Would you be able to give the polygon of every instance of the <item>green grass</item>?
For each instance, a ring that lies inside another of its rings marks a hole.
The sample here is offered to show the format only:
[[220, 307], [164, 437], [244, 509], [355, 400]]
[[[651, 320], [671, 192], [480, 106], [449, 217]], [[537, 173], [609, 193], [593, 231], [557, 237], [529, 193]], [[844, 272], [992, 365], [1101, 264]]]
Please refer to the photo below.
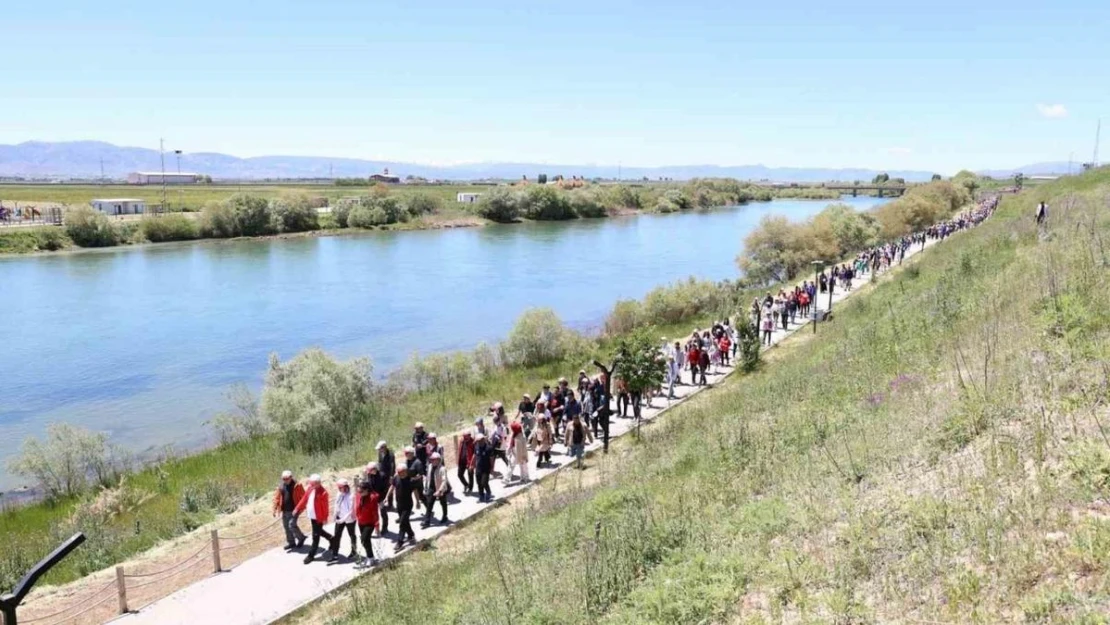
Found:
[[[919, 271], [902, 273], [840, 307], [836, 321], [788, 346], [774, 363], [681, 406], [599, 464], [607, 468], [598, 483], [573, 486], [520, 509], [505, 527], [487, 527], [470, 548], [447, 555], [432, 550], [415, 554], [402, 566], [368, 577], [345, 592], [345, 612], [329, 623], [392, 623], [410, 617], [413, 597], [421, 597], [421, 620], [426, 623], [965, 622], [1107, 623], [1110, 595], [1110, 416], [1105, 412], [1110, 378], [1110, 264], [1103, 240], [1110, 232], [1110, 171], [1099, 171], [1006, 199], [994, 219], [921, 255]], [[1056, 208], [1044, 237], [1032, 225], [1032, 206], [1043, 197]], [[336, 609], [305, 614], [314, 623]]]
[[45, 251], [55, 251], [71, 247], [73, 243], [66, 234], [63, 228], [54, 226], [46, 226], [42, 227], [12, 227], [0, 228], [0, 254], [18, 254]]

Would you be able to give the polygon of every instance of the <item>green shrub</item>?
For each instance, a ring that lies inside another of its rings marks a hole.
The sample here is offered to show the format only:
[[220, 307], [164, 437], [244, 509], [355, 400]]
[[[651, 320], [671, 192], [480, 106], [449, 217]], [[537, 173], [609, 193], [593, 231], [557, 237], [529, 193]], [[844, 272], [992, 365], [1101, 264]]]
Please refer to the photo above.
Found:
[[569, 193], [569, 203], [571, 211], [577, 216], [581, 218], [598, 218], [607, 216], [608, 212], [595, 192], [582, 190], [576, 190]]
[[276, 232], [272, 217], [269, 200], [262, 197], [239, 193], [232, 196], [225, 202], [231, 208], [234, 214], [239, 236], [259, 236], [272, 234]]
[[310, 348], [285, 363], [280, 362], [276, 354], [272, 354], [261, 399], [261, 413], [269, 423], [272, 430], [280, 433], [288, 446], [309, 451], [331, 451], [349, 441], [352, 434], [352, 427], [371, 409], [372, 385], [372, 368], [369, 359], [356, 359], [345, 363], [335, 360], [318, 348]]
[[229, 238], [239, 236], [239, 229], [234, 210], [227, 203], [218, 201], [209, 201], [202, 209], [198, 225], [198, 230], [204, 237], [217, 238]]
[[609, 336], [614, 336], [624, 334], [644, 324], [644, 313], [642, 304], [636, 300], [619, 300], [614, 305], [613, 309], [607, 317], [604, 324], [604, 333]]
[[535, 366], [562, 360], [581, 348], [584, 341], [583, 337], [565, 327], [554, 311], [548, 308], [525, 310], [502, 345], [502, 359], [508, 366]]
[[521, 208], [521, 214], [526, 218], [534, 220], [560, 220], [573, 219], [575, 214], [565, 195], [553, 186], [543, 185], [535, 185], [527, 188]]
[[125, 239], [109, 217], [89, 207], [79, 207], [65, 212], [65, 225], [66, 233], [75, 244], [84, 247], [106, 247], [118, 245]]
[[151, 242], [161, 242], [197, 239], [200, 233], [196, 221], [182, 214], [170, 213], [171, 214], [146, 216], [141, 221], [140, 230], [144, 238]]
[[278, 232], [299, 232], [316, 230], [320, 228], [318, 211], [313, 205], [312, 199], [304, 192], [284, 193], [270, 203], [270, 208], [273, 222], [271, 225], [272, 229]]
[[41, 442], [36, 438], [30, 437], [24, 440], [20, 454], [9, 462], [9, 468], [13, 473], [34, 479], [39, 488], [51, 499], [76, 495], [85, 490], [91, 480], [104, 487], [117, 482], [119, 477], [127, 468], [117, 449], [108, 444], [106, 435], [89, 431], [72, 425], [61, 423], [47, 426], [46, 439]]
[[380, 206], [359, 206], [350, 211], [347, 221], [349, 227], [358, 228], [370, 228], [391, 223], [385, 210]]
[[413, 217], [418, 217], [439, 212], [442, 208], [442, 200], [439, 196], [426, 193], [419, 193], [413, 195], [408, 198], [405, 206], [408, 213]]
[[332, 209], [331, 214], [338, 227], [345, 228], [349, 226], [349, 216], [351, 211], [360, 205], [358, 198], [345, 198], [336, 202]]
[[481, 217], [495, 222], [506, 223], [517, 221], [521, 214], [521, 202], [518, 194], [506, 188], [496, 188], [487, 193], [484, 193], [476, 204], [472, 205], [475, 213]]
[[63, 228], [51, 227], [38, 227], [34, 228], [13, 228], [0, 231], [0, 254], [11, 253], [24, 253], [42, 251], [54, 251], [62, 249], [72, 244]]

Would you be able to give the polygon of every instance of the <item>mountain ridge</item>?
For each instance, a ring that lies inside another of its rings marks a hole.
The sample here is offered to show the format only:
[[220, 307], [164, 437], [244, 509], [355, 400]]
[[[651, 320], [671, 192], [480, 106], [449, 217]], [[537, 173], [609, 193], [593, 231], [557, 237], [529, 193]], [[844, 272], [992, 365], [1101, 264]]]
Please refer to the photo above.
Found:
[[[388, 170], [395, 175], [451, 180], [512, 179], [544, 173], [591, 178], [656, 179], [661, 177], [682, 180], [700, 177], [726, 177], [747, 180], [767, 180], [809, 182], [832, 180], [870, 180], [881, 171], [866, 168], [770, 167], [761, 164], [729, 166], [706, 164], [676, 165], [652, 167], [623, 167], [612, 165], [581, 165], [499, 162], [435, 165], [383, 160], [286, 155], [271, 155], [243, 158], [217, 152], [199, 152], [182, 155], [180, 170], [208, 175], [216, 179], [234, 179], [253, 180], [291, 178], [362, 177]], [[99, 178], [102, 171], [105, 177], [119, 179], [134, 171], [159, 171], [163, 164], [158, 150], [113, 144], [101, 141], [85, 140], [61, 142], [28, 141], [12, 145], [0, 145], [0, 176], [34, 178]], [[928, 180], [934, 172], [918, 170], [887, 170], [888, 175], [912, 181]], [[169, 151], [165, 156], [165, 171], [178, 171], [177, 155]], [[1020, 168], [1013, 171], [1033, 172]]]

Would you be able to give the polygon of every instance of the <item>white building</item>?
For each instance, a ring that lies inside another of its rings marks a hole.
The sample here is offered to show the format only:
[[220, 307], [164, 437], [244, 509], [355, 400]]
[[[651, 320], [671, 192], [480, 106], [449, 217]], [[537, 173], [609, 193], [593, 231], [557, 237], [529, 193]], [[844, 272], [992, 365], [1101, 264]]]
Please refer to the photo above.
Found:
[[477, 203], [480, 197], [481, 193], [476, 193], [459, 192], [457, 195], [457, 203], [466, 203], [470, 204]]
[[132, 215], [143, 214], [145, 211], [145, 201], [140, 199], [93, 199], [90, 203], [93, 208], [102, 213], [109, 215]]
[[[160, 172], [133, 172], [128, 175], [128, 183], [139, 185], [162, 184], [164, 175]], [[165, 180], [165, 184], [195, 184], [201, 176], [199, 174], [190, 172], [172, 173], [168, 172], [164, 174]]]

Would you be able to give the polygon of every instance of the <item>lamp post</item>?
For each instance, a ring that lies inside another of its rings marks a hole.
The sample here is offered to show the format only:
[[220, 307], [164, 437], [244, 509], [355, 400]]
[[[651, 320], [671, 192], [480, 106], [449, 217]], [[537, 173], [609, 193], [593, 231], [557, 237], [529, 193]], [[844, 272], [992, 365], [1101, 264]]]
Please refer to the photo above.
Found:
[[[815, 276], [814, 286], [819, 283], [819, 273], [824, 263], [820, 260], [815, 260], [810, 263], [814, 266]], [[817, 303], [812, 301], [813, 309], [811, 313], [813, 320], [813, 333], [816, 334], [817, 324]]]

